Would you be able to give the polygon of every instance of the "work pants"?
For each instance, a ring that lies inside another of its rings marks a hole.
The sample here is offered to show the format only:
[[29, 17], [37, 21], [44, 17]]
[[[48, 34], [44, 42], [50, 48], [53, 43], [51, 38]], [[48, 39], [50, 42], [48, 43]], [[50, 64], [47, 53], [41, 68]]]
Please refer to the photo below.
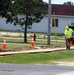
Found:
[[71, 44], [72, 40], [72, 38], [65, 38], [66, 42], [66, 49], [70, 49]]

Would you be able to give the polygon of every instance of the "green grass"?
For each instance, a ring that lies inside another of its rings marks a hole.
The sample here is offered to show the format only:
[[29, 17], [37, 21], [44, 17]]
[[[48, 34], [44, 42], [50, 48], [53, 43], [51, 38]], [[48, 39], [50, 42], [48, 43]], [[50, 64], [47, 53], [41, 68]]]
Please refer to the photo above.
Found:
[[[74, 51], [72, 50], [69, 51], [69, 50], [65, 51], [60, 51], [48, 53], [44, 53], [32, 54], [17, 54], [11, 55], [1, 56], [0, 58], [0, 62], [2, 63], [6, 63], [21, 64], [55, 64], [54, 61], [67, 61], [65, 62], [70, 61], [74, 61], [73, 57], [74, 59]], [[23, 40], [24, 42], [24, 38], [22, 37], [12, 37], [6, 36], [7, 50], [25, 50], [30, 48], [31, 47], [32, 37], [28, 37], [27, 39], [28, 43], [24, 43]], [[52, 44], [48, 45], [47, 44], [47, 38], [37, 38], [35, 42], [34, 41], [35, 45], [35, 46], [39, 46], [50, 47], [48, 48], [56, 46], [54, 47], [65, 47], [65, 42], [63, 42], [64, 40], [64, 36], [57, 36], [57, 39], [54, 37], [50, 39], [50, 43]], [[3, 42], [3, 37], [0, 37], [0, 50], [2, 48]], [[38, 36], [42, 34], [37, 34]], [[62, 41], [57, 41], [60, 40]]]
[[[7, 49], [8, 50], [13, 50], [24, 49], [32, 47], [31, 46], [32, 38], [30, 37], [27, 38], [28, 43], [24, 43], [24, 38], [16, 37], [6, 37]], [[62, 39], [61, 41], [57, 41], [60, 39], [55, 40], [57, 39], [53, 38], [55, 39], [51, 38], [51, 45], [47, 45], [47, 38], [37, 38], [35, 42], [34, 41], [36, 47], [37, 46], [50, 46], [48, 47], [52, 46], [50, 47], [56, 46], [60, 46], [65, 47], [65, 43], [66, 42], [62, 42], [62, 40], [64, 41], [64, 39]], [[3, 41], [3, 37], [0, 37], [0, 48], [2, 48]]]
[[68, 62], [72, 62], [73, 61], [74, 63], [74, 50], [66, 50], [64, 51], [59, 51], [48, 53], [44, 53], [30, 54], [21, 54], [9, 55], [1, 57], [0, 58], [0, 62], [3, 63], [11, 63], [16, 64], [14, 63], [19, 64], [55, 64], [56, 61], [61, 61]]

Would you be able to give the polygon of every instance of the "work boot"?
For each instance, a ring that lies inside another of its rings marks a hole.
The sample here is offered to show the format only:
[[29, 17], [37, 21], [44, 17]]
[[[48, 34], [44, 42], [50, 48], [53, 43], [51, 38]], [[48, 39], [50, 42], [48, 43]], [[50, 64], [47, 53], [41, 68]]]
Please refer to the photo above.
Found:
[[70, 50], [70, 46], [68, 46], [67, 49]]
[[68, 48], [70, 51], [70, 46]]
[[67, 47], [65, 48], [70, 50], [70, 46], [65, 46]]

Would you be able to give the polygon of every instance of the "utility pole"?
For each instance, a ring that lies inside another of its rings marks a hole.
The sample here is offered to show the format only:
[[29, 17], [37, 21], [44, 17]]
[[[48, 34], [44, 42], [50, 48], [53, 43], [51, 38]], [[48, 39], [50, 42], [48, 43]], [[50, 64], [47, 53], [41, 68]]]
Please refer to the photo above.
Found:
[[50, 45], [50, 35], [51, 31], [50, 33], [51, 29], [51, 26], [50, 28], [51, 22], [51, 0], [49, 0], [48, 9], [48, 37], [47, 44]]

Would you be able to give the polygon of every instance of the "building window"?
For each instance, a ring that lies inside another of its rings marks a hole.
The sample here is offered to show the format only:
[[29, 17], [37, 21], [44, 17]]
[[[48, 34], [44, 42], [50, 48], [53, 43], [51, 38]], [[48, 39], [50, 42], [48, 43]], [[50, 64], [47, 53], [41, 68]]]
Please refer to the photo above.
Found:
[[57, 28], [58, 26], [58, 19], [55, 19], [55, 22], [54, 19], [52, 19], [52, 27], [54, 27], [54, 22], [57, 24], [55, 24]]

